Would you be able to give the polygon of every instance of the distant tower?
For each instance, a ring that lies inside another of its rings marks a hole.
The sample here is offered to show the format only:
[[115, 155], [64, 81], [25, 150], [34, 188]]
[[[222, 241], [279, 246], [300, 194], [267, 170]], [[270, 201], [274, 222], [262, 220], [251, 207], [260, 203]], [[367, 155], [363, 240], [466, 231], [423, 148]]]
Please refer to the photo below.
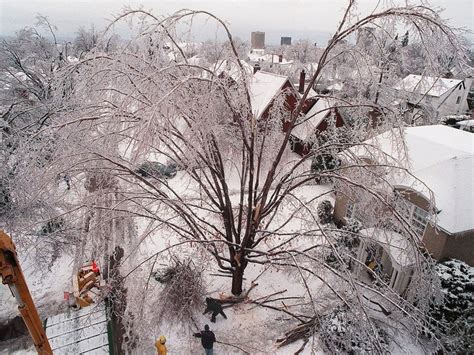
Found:
[[264, 49], [265, 45], [265, 32], [256, 31], [251, 33], [251, 49]]
[[292, 38], [290, 37], [281, 37], [281, 43], [282, 47], [284, 45], [291, 45], [291, 42]]

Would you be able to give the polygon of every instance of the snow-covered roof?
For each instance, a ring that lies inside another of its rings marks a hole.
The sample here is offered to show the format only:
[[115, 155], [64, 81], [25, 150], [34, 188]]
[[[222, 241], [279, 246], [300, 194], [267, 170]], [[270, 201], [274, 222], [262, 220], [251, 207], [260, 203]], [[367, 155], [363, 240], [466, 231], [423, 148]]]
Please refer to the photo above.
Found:
[[430, 77], [410, 74], [399, 82], [394, 88], [397, 90], [402, 90], [406, 92], [415, 93], [436, 97], [440, 97], [441, 96], [455, 87], [461, 83], [462, 83], [462, 80], [454, 79], [450, 79]]
[[258, 118], [266, 109], [272, 100], [274, 98], [280, 93], [284, 84], [288, 81], [288, 77], [266, 72], [259, 70], [251, 78], [249, 82], [249, 90], [253, 114]]
[[307, 98], [308, 99], [316, 97], [319, 95], [312, 87], [309, 91]]
[[397, 141], [396, 137], [401, 136], [399, 131], [388, 131], [365, 142], [369, 145], [350, 148], [356, 155], [370, 157], [374, 156], [375, 148], [370, 146], [379, 147], [384, 153], [392, 157], [410, 171], [412, 175], [400, 172], [393, 177], [392, 185], [411, 189], [430, 199], [430, 189], [433, 194], [436, 208], [440, 211], [437, 215], [437, 225], [449, 233], [457, 233], [474, 229], [474, 134], [442, 125], [434, 125], [432, 126], [410, 127], [403, 129], [406, 150]]
[[280, 63], [279, 58], [280, 58], [278, 54], [265, 54], [265, 50], [259, 50], [253, 49], [251, 53], [248, 54], [248, 59], [253, 62], [261, 62], [277, 64], [282, 65], [289, 65], [293, 64], [293, 60], [288, 60], [283, 57], [282, 56], [282, 60]]
[[344, 85], [342, 82], [336, 82], [332, 84], [327, 87], [328, 90], [335, 91], [341, 91], [343, 89]]
[[187, 60], [188, 64], [192, 65], [201, 66], [203, 64], [204, 60], [203, 58], [198, 55], [196, 55], [189, 58]]
[[316, 102], [306, 114], [303, 122], [295, 127], [292, 131], [292, 135], [293, 135], [302, 140], [305, 140], [311, 136], [315, 131], [318, 126], [330, 113], [330, 108], [332, 105], [331, 100], [325, 97], [320, 97]]
[[67, 58], [68, 62], [73, 63], [78, 63], [79, 61], [79, 59], [77, 57], [73, 56], [67, 56]]
[[[241, 73], [240, 66], [236, 62], [229, 60], [220, 60], [212, 65], [209, 69], [219, 76], [220, 74], [225, 73], [231, 77], [232, 79], [237, 80], [241, 78]], [[243, 60], [239, 60], [244, 70], [248, 74], [252, 74], [254, 68]]]
[[414, 264], [415, 260], [413, 247], [405, 237], [396, 232], [380, 228], [369, 228], [360, 231], [360, 235], [375, 241], [384, 248], [386, 252], [390, 255], [392, 263], [395, 263], [403, 267], [409, 266]]

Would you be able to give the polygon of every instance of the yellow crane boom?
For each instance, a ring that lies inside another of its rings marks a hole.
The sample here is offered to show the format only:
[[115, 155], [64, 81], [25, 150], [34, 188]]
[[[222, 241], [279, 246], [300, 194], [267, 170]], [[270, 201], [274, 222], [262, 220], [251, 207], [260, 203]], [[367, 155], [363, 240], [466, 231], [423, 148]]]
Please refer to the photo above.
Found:
[[38, 354], [43, 355], [53, 354], [47, 338], [40, 318], [30, 293], [18, 259], [15, 246], [11, 238], [0, 229], [0, 276], [2, 279], [2, 283], [8, 285], [18, 304], [18, 308], [32, 338]]

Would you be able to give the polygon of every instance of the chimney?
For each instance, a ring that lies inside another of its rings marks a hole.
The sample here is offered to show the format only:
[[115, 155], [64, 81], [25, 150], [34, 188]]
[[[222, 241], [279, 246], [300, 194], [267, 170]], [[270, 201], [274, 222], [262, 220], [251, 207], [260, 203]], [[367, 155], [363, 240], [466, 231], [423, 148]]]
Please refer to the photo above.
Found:
[[303, 94], [304, 93], [305, 77], [305, 73], [304, 69], [303, 69], [300, 74], [299, 85], [299, 93]]
[[283, 56], [281, 53], [278, 57], [279, 64], [280, 63], [282, 63], [283, 57]]
[[257, 63], [255, 65], [254, 63], [253, 72], [254, 74], [261, 69], [260, 65], [261, 64]]

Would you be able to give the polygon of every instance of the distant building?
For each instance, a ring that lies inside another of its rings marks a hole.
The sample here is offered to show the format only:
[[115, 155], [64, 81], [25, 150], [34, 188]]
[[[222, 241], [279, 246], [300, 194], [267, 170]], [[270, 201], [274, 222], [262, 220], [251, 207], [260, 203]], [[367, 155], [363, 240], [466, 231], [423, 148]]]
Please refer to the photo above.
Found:
[[264, 49], [265, 47], [265, 32], [256, 31], [251, 33], [251, 49]]
[[292, 38], [290, 37], [281, 37], [281, 45], [291, 45], [291, 42]]

